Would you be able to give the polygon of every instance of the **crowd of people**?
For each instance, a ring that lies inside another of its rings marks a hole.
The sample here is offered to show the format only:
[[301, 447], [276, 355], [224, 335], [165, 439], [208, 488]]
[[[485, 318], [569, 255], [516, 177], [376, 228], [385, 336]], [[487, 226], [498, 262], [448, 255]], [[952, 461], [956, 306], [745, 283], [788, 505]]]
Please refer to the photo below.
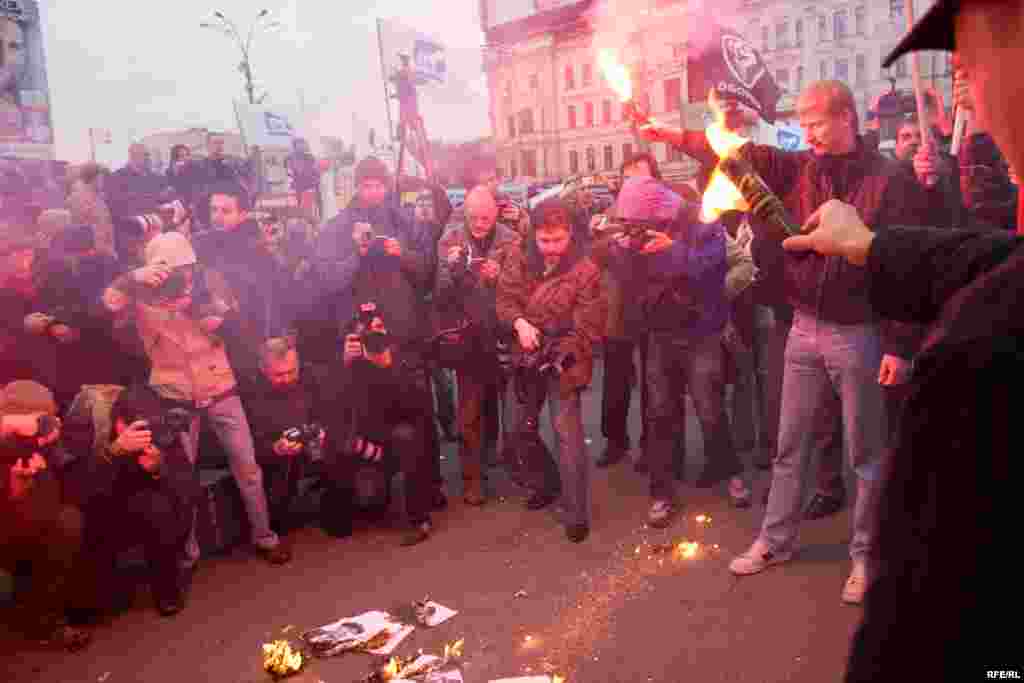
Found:
[[[680, 510], [677, 482], [686, 476], [686, 396], [690, 396], [702, 430], [704, 467], [695, 485], [718, 486], [737, 509], [752, 506], [752, 468], [772, 470], [762, 527], [751, 547], [728, 565], [734, 575], [751, 575], [793, 558], [801, 519], [833, 515], [846, 504], [843, 453], [855, 475], [850, 574], [841, 591], [842, 601], [860, 605], [875, 576], [894, 578], [876, 567], [882, 515], [896, 515], [882, 481], [901, 451], [901, 418], [913, 377], [935, 366], [925, 329], [947, 297], [911, 253], [899, 253], [901, 226], [974, 227], [975, 232], [929, 232], [935, 269], [939, 242], [985, 242], [968, 263], [936, 276], [960, 285], [1010, 253], [1016, 190], [1007, 166], [978, 120], [959, 159], [948, 156], [941, 136], [922, 142], [916, 120], [899, 127], [894, 160], [884, 156], [859, 120], [853, 95], [840, 81], [820, 81], [801, 92], [797, 108], [810, 150], [795, 153], [749, 143], [742, 151], [799, 223], [822, 224], [821, 235], [788, 240], [751, 215], [732, 213], [703, 222], [696, 203], [663, 183], [654, 155], [640, 154], [623, 162], [612, 208], [596, 212], [587, 193], [547, 198], [529, 212], [498, 194], [496, 162], [476, 157], [464, 167], [465, 205], [454, 212], [441, 186], [423, 192], [413, 209], [398, 205], [387, 165], [372, 157], [358, 162], [353, 202], [318, 228], [289, 225], [282, 240], [259, 218], [241, 174], [223, 158], [223, 139], [210, 137], [208, 159], [196, 165], [179, 149], [166, 176], [149, 172], [144, 147], [132, 146], [129, 165], [106, 178], [94, 165], [82, 168], [67, 198], [72, 221], [51, 232], [8, 203], [0, 228], [0, 406], [4, 495], [0, 496], [0, 557], [5, 567], [31, 561], [33, 580], [19, 604], [26, 628], [74, 648], [89, 641], [81, 623], [113, 603], [115, 557], [129, 546], [145, 548], [155, 606], [167, 617], [181, 611], [201, 551], [195, 535], [201, 432], [209, 432], [227, 459], [247, 514], [252, 545], [273, 565], [291, 561], [290, 531], [299, 480], [314, 474], [323, 481], [319, 523], [330, 536], [347, 537], [368, 490], [382, 492], [372, 512], [387, 513], [390, 478], [404, 474], [403, 546], [424, 542], [435, 532], [431, 514], [449, 504], [439, 464], [442, 440], [459, 440], [464, 503], [481, 507], [493, 493], [487, 474], [499, 465], [528, 492], [526, 507], [534, 511], [561, 501], [567, 540], [582, 543], [591, 531], [590, 468], [616, 466], [640, 443], [634, 468], [650, 477], [649, 526], [664, 529]], [[601, 425], [606, 449], [592, 460], [584, 436], [581, 398], [601, 357], [604, 367]], [[704, 133], [651, 125], [641, 132], [648, 140], [672, 144], [711, 170], [718, 161]], [[826, 227], [855, 226], [908, 263], [869, 267]], [[627, 426], [632, 390], [640, 385], [643, 433], [631, 436]], [[810, 503], [803, 505], [808, 464], [822, 460]], [[538, 427], [546, 403], [555, 439], [549, 448]], [[972, 108], [971, 93], [959, 78], [955, 103]], [[881, 280], [896, 288], [879, 300]]]

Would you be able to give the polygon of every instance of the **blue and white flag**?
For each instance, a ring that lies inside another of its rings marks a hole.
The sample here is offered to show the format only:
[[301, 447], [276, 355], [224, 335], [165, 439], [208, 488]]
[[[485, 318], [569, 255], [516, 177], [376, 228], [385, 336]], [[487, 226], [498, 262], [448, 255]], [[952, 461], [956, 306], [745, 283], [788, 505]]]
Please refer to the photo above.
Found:
[[269, 107], [261, 105], [253, 105], [243, 102], [236, 102], [239, 123], [247, 145], [268, 148], [290, 147], [294, 138], [302, 135], [296, 126], [297, 121], [291, 113], [278, 107]]
[[435, 84], [444, 85], [447, 81], [448, 70], [446, 48], [439, 39], [415, 30], [394, 20], [381, 19], [378, 23], [381, 52], [384, 60], [384, 69], [389, 77], [401, 68], [401, 56], [406, 56], [410, 58], [415, 72], [417, 85]]

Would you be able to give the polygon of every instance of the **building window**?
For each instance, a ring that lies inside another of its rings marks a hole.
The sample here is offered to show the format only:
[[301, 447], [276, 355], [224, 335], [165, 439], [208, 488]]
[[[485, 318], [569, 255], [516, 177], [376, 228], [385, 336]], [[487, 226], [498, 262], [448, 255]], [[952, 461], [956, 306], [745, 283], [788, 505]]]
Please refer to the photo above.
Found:
[[592, 172], [596, 171], [596, 155], [594, 147], [591, 146], [586, 148], [586, 164], [588, 172]]
[[798, 93], [802, 88], [804, 77], [804, 70], [803, 66], [797, 66], [795, 72], [795, 88]]
[[565, 66], [565, 90], [569, 91], [575, 89], [575, 79], [573, 67], [570, 65]]
[[890, 19], [895, 20], [904, 20], [904, 0], [890, 0], [889, 4], [890, 12]]
[[624, 143], [622, 147], [623, 163], [625, 163], [629, 161], [633, 155], [633, 147], [631, 143]]
[[602, 103], [602, 125], [610, 125], [612, 122], [612, 105], [610, 100], [604, 100]]
[[579, 156], [578, 151], [574, 150], [569, 151], [569, 166], [570, 174], [575, 174], [579, 173]]
[[849, 73], [848, 60], [844, 59], [838, 59], [835, 64], [835, 79], [846, 83], [849, 79]]
[[588, 87], [592, 85], [593, 80], [592, 65], [588, 63], [582, 66], [582, 87]]
[[789, 26], [788, 22], [781, 22], [776, 25], [776, 40], [778, 48], [784, 48], [789, 46]]
[[523, 109], [519, 114], [519, 131], [521, 135], [534, 133], [534, 122], [532, 109]]
[[604, 166], [605, 170], [612, 170], [614, 167], [614, 151], [612, 145], [606, 145], [604, 148]]
[[770, 30], [768, 26], [764, 26], [762, 29], [762, 51], [767, 52], [770, 50]]
[[795, 45], [798, 47], [802, 47], [804, 38], [803, 37], [803, 31], [804, 25], [802, 19], [795, 22]]
[[594, 110], [594, 104], [588, 101], [585, 105], [585, 125], [588, 127], [592, 127], [595, 125]]
[[822, 60], [819, 65], [819, 80], [828, 80], [828, 65], [826, 60]]
[[529, 86], [531, 90], [539, 90], [539, 78], [538, 74], [531, 74], [529, 77]]
[[856, 77], [856, 82], [858, 85], [862, 85], [867, 81], [866, 70], [866, 59], [864, 55], [857, 55], [855, 63]]
[[573, 129], [577, 127], [576, 109], [575, 105], [568, 105], [568, 128]]
[[827, 16], [822, 15], [818, 17], [818, 24], [819, 42], [826, 42], [828, 39], [828, 25]]
[[524, 176], [533, 178], [538, 177], [537, 162], [537, 154], [536, 150], [523, 150], [521, 154], [522, 158], [522, 168]]
[[784, 90], [788, 90], [789, 80], [789, 71], [786, 69], [778, 69], [775, 74], [776, 83], [780, 88]]
[[515, 118], [512, 116], [507, 116], [508, 134], [508, 138], [514, 138], [516, 134]]
[[833, 17], [834, 33], [835, 40], [840, 40], [846, 38], [848, 34], [848, 15], [846, 10], [841, 10], [834, 13]]
[[856, 7], [854, 12], [855, 16], [855, 30], [857, 35], [861, 36], [866, 34], [866, 7], [862, 5]]
[[681, 104], [681, 80], [678, 78], [664, 80], [665, 111], [670, 112], [679, 111]]
[[518, 171], [518, 167], [517, 163], [515, 159], [511, 159], [509, 163], [510, 174], [510, 178], [517, 178], [519, 174]]

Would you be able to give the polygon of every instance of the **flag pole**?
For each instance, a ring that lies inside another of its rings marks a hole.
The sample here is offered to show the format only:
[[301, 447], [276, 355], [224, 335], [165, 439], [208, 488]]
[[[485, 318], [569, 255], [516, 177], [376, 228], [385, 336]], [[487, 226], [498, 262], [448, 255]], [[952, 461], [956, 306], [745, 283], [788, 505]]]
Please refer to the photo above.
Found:
[[387, 85], [388, 81], [382, 37], [382, 26], [381, 19], [377, 18], [377, 31], [379, 55], [381, 66], [386, 108], [389, 130], [388, 140], [390, 144], [394, 139], [394, 131], [391, 112], [390, 101], [390, 96]]
[[[923, 83], [920, 66], [919, 56], [917, 52], [910, 53], [912, 77], [918, 118], [922, 144], [929, 145], [933, 140], [929, 126], [925, 119], [926, 110], [924, 102]], [[906, 6], [908, 33], [912, 30], [915, 14], [913, 0], [907, 0]], [[935, 185], [938, 179], [934, 175], [929, 175], [924, 180], [926, 186], [931, 187]]]
[[90, 127], [88, 131], [89, 132], [90, 152], [91, 163], [96, 163], [96, 146], [94, 134], [94, 129]]

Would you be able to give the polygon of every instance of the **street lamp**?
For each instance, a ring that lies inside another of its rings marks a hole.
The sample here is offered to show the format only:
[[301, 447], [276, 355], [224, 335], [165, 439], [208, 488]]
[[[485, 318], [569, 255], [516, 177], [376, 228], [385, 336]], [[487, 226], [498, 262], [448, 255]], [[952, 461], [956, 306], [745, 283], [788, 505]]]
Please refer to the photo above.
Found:
[[252, 41], [258, 32], [267, 32], [282, 26], [278, 21], [268, 20], [269, 10], [264, 9], [259, 12], [244, 38], [234, 22], [219, 11], [213, 11], [213, 21], [199, 23], [200, 27], [218, 31], [234, 41], [242, 53], [242, 60], [238, 67], [245, 81], [245, 88], [250, 104], [255, 104], [256, 100], [254, 95], [255, 89], [250, 58]]

